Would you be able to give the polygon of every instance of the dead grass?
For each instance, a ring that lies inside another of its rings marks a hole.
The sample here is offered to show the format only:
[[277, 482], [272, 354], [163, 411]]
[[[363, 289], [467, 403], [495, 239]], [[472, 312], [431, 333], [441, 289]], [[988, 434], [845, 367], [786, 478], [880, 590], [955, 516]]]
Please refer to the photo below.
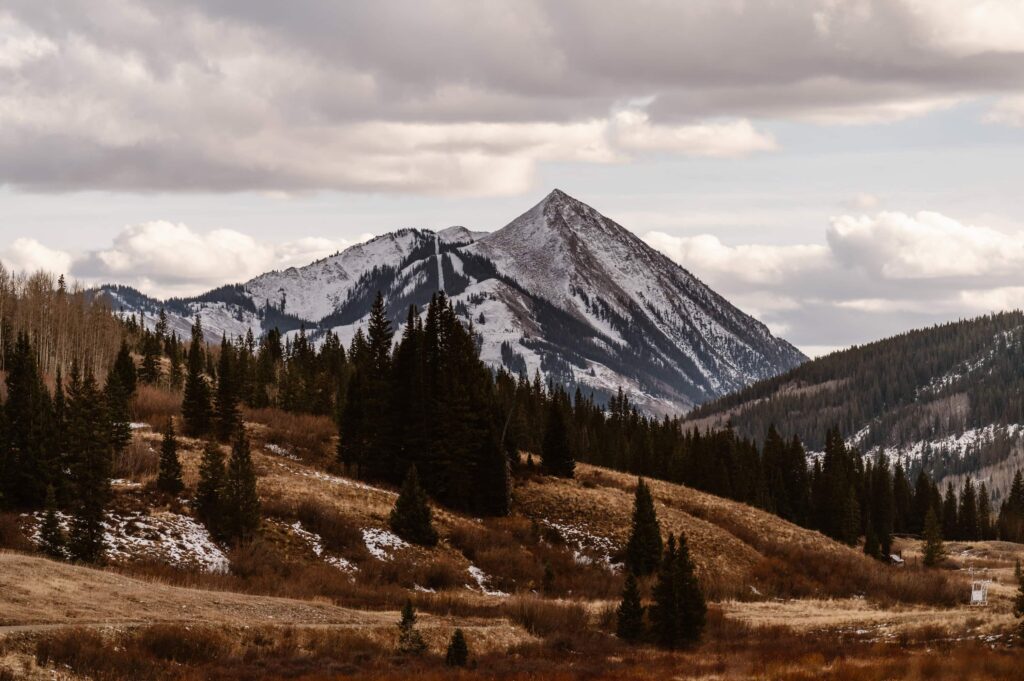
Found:
[[337, 428], [331, 417], [288, 412], [275, 408], [243, 409], [244, 420], [263, 426], [257, 432], [262, 437], [264, 442], [287, 448], [305, 461], [326, 466], [332, 463], [335, 457], [335, 438], [337, 434]]
[[160, 387], [149, 385], [140, 385], [131, 401], [131, 416], [134, 421], [148, 423], [156, 430], [162, 430], [166, 425], [168, 418], [180, 416], [182, 396], [180, 392], [168, 390]]
[[114, 456], [112, 468], [112, 477], [138, 481], [155, 477], [159, 469], [159, 453], [154, 447], [152, 439], [140, 437], [133, 437], [127, 448]]

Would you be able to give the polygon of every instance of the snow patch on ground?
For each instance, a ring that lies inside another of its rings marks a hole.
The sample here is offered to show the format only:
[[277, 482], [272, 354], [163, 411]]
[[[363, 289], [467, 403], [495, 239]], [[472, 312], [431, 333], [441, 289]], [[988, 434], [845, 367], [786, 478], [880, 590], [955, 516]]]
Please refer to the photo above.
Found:
[[904, 458], [913, 461], [919, 461], [926, 450], [936, 453], [941, 452], [961, 458], [974, 448], [991, 442], [998, 437], [1005, 437], [1009, 439], [1018, 439], [1024, 432], [1024, 424], [1011, 424], [1006, 426], [991, 424], [987, 426], [965, 430], [963, 433], [950, 435], [932, 440], [921, 440], [902, 446], [893, 446], [887, 447], [882, 450], [890, 460]]
[[[489, 584], [489, 577], [481, 569], [472, 564], [468, 567], [468, 571], [471, 577], [477, 585], [478, 589], [485, 595], [499, 597], [507, 597], [510, 595], [504, 591], [490, 589]], [[468, 586], [466, 588], [472, 588]]]
[[343, 557], [333, 555], [326, 553], [323, 543], [322, 537], [316, 533], [306, 530], [302, 525], [300, 521], [297, 521], [287, 526], [292, 532], [307, 544], [316, 557], [321, 558], [325, 562], [345, 572], [353, 572], [358, 571], [358, 566]]
[[391, 496], [397, 496], [397, 493], [369, 485], [350, 479], [332, 475], [315, 470], [303, 468], [298, 468], [286, 465], [282, 462], [275, 462], [279, 466], [293, 474], [334, 484], [375, 492]]
[[591, 533], [582, 525], [559, 523], [544, 519], [541, 523], [558, 532], [573, 552], [574, 558], [577, 564], [582, 565], [598, 564], [611, 571], [616, 571], [622, 568], [621, 563], [614, 563], [611, 558], [611, 554], [615, 551], [615, 544], [611, 539]]
[[371, 555], [380, 560], [388, 561], [393, 558], [393, 551], [409, 548], [409, 544], [393, 533], [387, 530], [376, 528], [363, 528], [362, 533], [363, 539], [367, 549]]
[[[190, 517], [170, 512], [162, 512], [152, 515], [138, 513], [126, 514], [108, 514], [104, 523], [104, 539], [107, 550], [106, 555], [108, 559], [117, 562], [143, 559], [160, 561], [178, 567], [196, 567], [205, 572], [226, 572], [230, 564], [226, 555], [213, 540], [204, 526]], [[72, 518], [66, 514], [58, 514], [62, 528], [67, 534]], [[38, 524], [31, 538], [35, 543], [40, 543], [39, 528]], [[41, 524], [42, 514], [37, 513], [33, 515]]]
[[293, 454], [289, 449], [273, 443], [265, 443], [264, 448], [272, 454], [293, 460], [298, 461], [300, 458]]

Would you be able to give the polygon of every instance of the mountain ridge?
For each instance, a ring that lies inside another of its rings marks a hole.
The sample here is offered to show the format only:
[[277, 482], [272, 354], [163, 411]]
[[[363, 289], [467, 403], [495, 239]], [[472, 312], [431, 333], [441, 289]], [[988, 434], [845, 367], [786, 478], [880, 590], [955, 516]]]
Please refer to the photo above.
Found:
[[[374, 295], [383, 292], [391, 319], [401, 324], [411, 303], [422, 309], [435, 291], [444, 290], [465, 320], [472, 323], [480, 341], [482, 358], [490, 365], [587, 389], [599, 397], [612, 395], [621, 386], [644, 411], [661, 414], [676, 413], [799, 364], [806, 358], [793, 346], [773, 336], [765, 325], [739, 310], [689, 272], [593, 208], [556, 188], [530, 209], [494, 233], [480, 233], [458, 226], [436, 231], [411, 227], [384, 234], [308, 265], [264, 273], [246, 282], [173, 303], [174, 328], [182, 334], [197, 314], [213, 334], [240, 335], [277, 326], [287, 333], [303, 328], [315, 338], [331, 331], [347, 343], [363, 320]], [[103, 288], [116, 309], [153, 315], [158, 301], [111, 286]]]

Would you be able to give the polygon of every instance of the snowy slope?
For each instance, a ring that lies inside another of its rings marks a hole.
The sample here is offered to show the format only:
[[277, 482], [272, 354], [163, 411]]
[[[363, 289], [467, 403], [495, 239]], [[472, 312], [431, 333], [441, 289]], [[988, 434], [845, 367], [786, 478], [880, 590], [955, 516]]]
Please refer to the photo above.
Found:
[[[364, 322], [370, 303], [378, 291], [383, 292], [392, 320], [403, 322], [410, 304], [423, 308], [436, 290], [443, 289], [480, 336], [483, 359], [491, 365], [580, 386], [602, 399], [622, 387], [649, 413], [671, 414], [792, 367], [806, 359], [794, 347], [770, 334], [766, 327], [730, 304], [681, 267], [587, 205], [557, 190], [498, 232], [486, 233], [455, 226], [439, 231], [408, 229], [386, 234], [304, 267], [270, 272], [238, 286], [220, 289], [195, 299], [173, 302], [174, 327], [186, 329], [197, 313], [213, 334], [239, 335], [251, 327], [255, 333], [274, 327], [291, 332], [303, 326], [314, 335], [331, 328], [346, 342]], [[159, 303], [130, 290], [107, 288], [116, 308], [155, 315]]]

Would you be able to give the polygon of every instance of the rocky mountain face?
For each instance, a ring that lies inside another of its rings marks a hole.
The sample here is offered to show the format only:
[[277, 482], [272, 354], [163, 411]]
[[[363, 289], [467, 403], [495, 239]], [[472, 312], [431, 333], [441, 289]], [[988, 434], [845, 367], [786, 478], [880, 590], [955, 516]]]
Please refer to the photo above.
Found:
[[622, 387], [645, 411], [658, 414], [676, 413], [792, 368], [806, 359], [800, 352], [707, 287], [693, 275], [594, 209], [557, 190], [496, 233], [482, 233], [455, 226], [438, 232], [410, 228], [387, 234], [306, 266], [265, 273], [244, 284], [223, 287], [192, 299], [156, 301], [126, 287], [102, 287], [116, 309], [144, 313], [151, 319], [163, 305], [172, 317], [172, 327], [184, 334], [197, 314], [214, 337], [276, 328], [293, 333], [302, 328], [314, 336], [333, 329], [346, 343], [362, 323], [376, 292], [382, 291], [394, 322], [403, 323], [410, 304], [423, 308], [435, 291], [443, 290], [479, 336], [482, 357], [489, 364], [579, 387], [602, 398]]

